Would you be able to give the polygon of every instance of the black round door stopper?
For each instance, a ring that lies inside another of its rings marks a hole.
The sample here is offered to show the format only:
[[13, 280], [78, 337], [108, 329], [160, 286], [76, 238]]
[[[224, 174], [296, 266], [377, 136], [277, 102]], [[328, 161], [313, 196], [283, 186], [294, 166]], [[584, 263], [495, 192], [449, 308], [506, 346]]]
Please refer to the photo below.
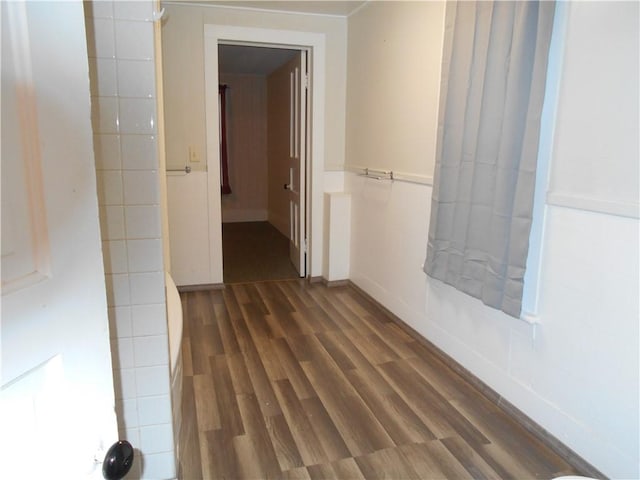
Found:
[[102, 469], [103, 477], [107, 480], [121, 480], [129, 471], [133, 465], [134, 457], [134, 449], [128, 441], [124, 440], [119, 440], [110, 447], [105, 456]]

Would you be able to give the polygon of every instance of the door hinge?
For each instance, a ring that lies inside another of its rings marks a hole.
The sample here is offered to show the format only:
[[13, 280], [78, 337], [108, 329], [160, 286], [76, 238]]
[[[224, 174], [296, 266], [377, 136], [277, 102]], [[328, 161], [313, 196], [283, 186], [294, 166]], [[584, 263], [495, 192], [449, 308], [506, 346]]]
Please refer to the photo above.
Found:
[[309, 77], [308, 73], [305, 73], [304, 76], [304, 85], [305, 89], [308, 89], [309, 87]]
[[303, 242], [303, 249], [305, 250], [303, 250], [305, 254], [308, 252], [307, 246], [308, 242], [307, 243], [307, 238], [305, 238]]

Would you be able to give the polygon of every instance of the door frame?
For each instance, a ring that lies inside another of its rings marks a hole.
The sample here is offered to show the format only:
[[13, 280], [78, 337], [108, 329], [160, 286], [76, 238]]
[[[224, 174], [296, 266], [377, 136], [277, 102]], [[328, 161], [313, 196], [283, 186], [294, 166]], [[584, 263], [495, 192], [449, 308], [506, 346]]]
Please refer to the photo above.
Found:
[[221, 201], [219, 191], [220, 177], [219, 128], [218, 103], [218, 44], [228, 44], [306, 50], [308, 54], [310, 81], [308, 96], [311, 105], [307, 128], [308, 135], [306, 169], [306, 204], [305, 208], [307, 248], [306, 263], [306, 276], [311, 277], [320, 277], [322, 273], [323, 229], [323, 186], [325, 135], [325, 67], [326, 63], [325, 34], [319, 33], [210, 24], [204, 24], [206, 146], [207, 166], [209, 235], [210, 253], [210, 270], [215, 283], [223, 283], [222, 254]]

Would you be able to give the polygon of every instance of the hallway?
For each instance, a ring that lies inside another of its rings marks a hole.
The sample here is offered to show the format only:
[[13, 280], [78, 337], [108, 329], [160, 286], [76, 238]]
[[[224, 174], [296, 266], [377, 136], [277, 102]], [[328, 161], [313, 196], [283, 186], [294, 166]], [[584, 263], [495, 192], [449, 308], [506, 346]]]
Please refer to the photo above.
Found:
[[408, 334], [385, 313], [350, 286], [332, 288], [299, 280], [237, 284], [219, 290], [182, 293], [185, 325], [183, 344], [184, 379], [180, 479], [246, 478], [548, 478], [579, 473], [445, 365], [423, 341]]
[[289, 240], [269, 222], [242, 222], [240, 223], [222, 223], [223, 258], [223, 275], [225, 284], [271, 280], [293, 279], [299, 277], [289, 259]]

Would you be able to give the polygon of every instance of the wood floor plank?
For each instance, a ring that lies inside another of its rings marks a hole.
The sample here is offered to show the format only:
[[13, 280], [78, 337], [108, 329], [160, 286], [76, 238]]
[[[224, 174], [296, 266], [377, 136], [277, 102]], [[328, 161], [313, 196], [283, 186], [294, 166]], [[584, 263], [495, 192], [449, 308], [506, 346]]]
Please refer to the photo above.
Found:
[[381, 323], [373, 321], [372, 317], [363, 317], [368, 321], [371, 328], [379, 339], [384, 343], [386, 347], [392, 350], [397, 357], [406, 359], [416, 357], [417, 355], [415, 351], [409, 346], [403, 335], [399, 334], [398, 330], [389, 327], [396, 325], [392, 322]]
[[328, 460], [332, 461], [346, 458], [352, 456], [340, 433], [331, 419], [324, 406], [317, 396], [301, 400], [301, 404], [322, 446]]
[[304, 283], [297, 281], [291, 281], [279, 282], [278, 286], [283, 292], [285, 296], [297, 310], [315, 305], [314, 304], [313, 298], [306, 292]]
[[307, 470], [311, 479], [314, 480], [323, 480], [336, 478], [336, 475], [331, 465], [332, 464], [320, 464], [308, 466]]
[[238, 478], [255, 479], [278, 478], [268, 474], [261, 463], [259, 454], [261, 450], [260, 446], [256, 445], [253, 439], [248, 435], [233, 437], [232, 442], [237, 460], [238, 472]]
[[247, 290], [247, 287], [251, 284], [234, 284], [229, 287], [231, 291], [237, 302], [239, 306], [251, 302], [251, 300]]
[[357, 330], [346, 330], [344, 333], [371, 363], [378, 364], [394, 361], [400, 358], [398, 355], [375, 334], [362, 335]]
[[339, 328], [341, 330], [346, 330], [353, 327], [342, 315], [335, 307], [333, 303], [335, 300], [332, 292], [322, 288], [310, 289], [309, 293], [315, 301], [318, 306], [326, 313]]
[[189, 336], [185, 332], [185, 336], [183, 337], [181, 354], [183, 366], [183, 376], [193, 376], [193, 365], [192, 360], [191, 341]]
[[300, 400], [313, 397], [317, 395], [313, 387], [308, 380], [286, 339], [281, 339], [274, 339], [273, 343], [275, 351], [278, 356], [281, 365], [296, 394]]
[[353, 457], [351, 457], [332, 462], [332, 468], [336, 475], [335, 478], [338, 479], [361, 480], [365, 480], [365, 478], [357, 463], [355, 461]]
[[363, 370], [372, 369], [372, 362], [362, 354], [351, 341], [344, 331], [330, 331], [317, 334], [317, 337], [329, 352], [329, 348], [341, 353], [349, 361], [335, 359], [336, 363], [344, 366], [343, 370], [352, 368], [352, 365], [357, 368]]
[[494, 479], [499, 479], [500, 476], [478, 453], [459, 437], [451, 437], [449, 438], [441, 439], [441, 442], [458, 461], [469, 473], [475, 480]]
[[351, 370], [355, 369], [356, 365], [351, 360], [348, 355], [341, 346], [334, 341], [334, 337], [330, 336], [329, 332], [321, 332], [316, 335], [319, 341], [335, 362], [342, 371]]
[[336, 324], [326, 313], [323, 309], [316, 305], [316, 306], [307, 308], [299, 311], [300, 315], [306, 317], [314, 333], [337, 330], [339, 328]]
[[240, 308], [246, 323], [253, 337], [260, 337], [273, 338], [274, 335], [268, 323], [264, 320], [265, 313], [253, 302], [241, 304]]
[[[262, 412], [258, 403], [257, 398], [254, 394], [246, 395], [237, 395], [237, 400], [243, 423], [244, 429], [252, 444], [258, 446], [255, 450], [254, 455], [261, 469], [262, 474], [262, 478], [276, 478], [280, 475], [281, 470], [278, 458]], [[248, 446], [245, 446], [248, 452]]]
[[305, 465], [312, 465], [328, 461], [328, 458], [301, 404], [288, 380], [275, 381], [275, 390], [283, 412], [302, 459]]
[[[477, 391], [451, 370], [432, 354], [423, 353], [407, 359], [407, 363], [423, 378], [427, 380], [442, 396], [448, 400], [452, 400], [464, 398], [469, 396], [473, 397], [477, 395]], [[408, 345], [412, 350], [416, 351], [413, 345]]]
[[179, 478], [190, 479], [203, 479], [202, 464], [202, 459], [200, 449], [199, 433], [197, 427], [196, 408], [195, 397], [192, 379], [189, 377], [183, 378], [183, 393], [181, 401], [181, 427], [178, 434], [178, 458], [179, 462], [178, 469], [178, 474]]
[[[348, 285], [332, 288], [299, 280], [286, 280], [273, 282], [236, 284], [221, 290], [182, 293], [184, 320], [182, 426], [179, 437], [181, 479], [228, 479], [267, 478], [289, 479], [334, 478], [452, 479], [541, 478], [580, 474], [449, 367], [423, 341], [398, 326], [387, 312]], [[198, 468], [189, 469], [185, 462], [199, 462]]]
[[[283, 338], [287, 335], [286, 331], [278, 319], [280, 315], [284, 315], [281, 313], [279, 314], [269, 314], [264, 316], [264, 319], [267, 323], [272, 333], [274, 339], [277, 338]], [[286, 312], [287, 316], [290, 312]]]
[[379, 450], [368, 455], [357, 457], [354, 459], [366, 479], [408, 479], [419, 480], [422, 478], [414, 469], [401, 450], [394, 448]]
[[228, 315], [231, 320], [234, 320], [242, 316], [239, 305], [238, 301], [232, 289], [226, 287], [223, 293], [224, 304]]
[[314, 334], [314, 326], [310, 323], [309, 323], [307, 318], [303, 313], [306, 307], [301, 308], [303, 309], [292, 312], [289, 317], [291, 323], [295, 324], [294, 330], [296, 329], [300, 331], [304, 335], [310, 335]]
[[227, 362], [231, 376], [234, 391], [236, 395], [245, 394], [251, 394], [255, 393], [252, 381], [251, 380], [245, 363], [244, 356], [239, 352], [226, 355]]
[[300, 467], [298, 468], [292, 469], [282, 472], [282, 480], [312, 480], [308, 472], [306, 467]]
[[265, 303], [264, 304], [263, 298], [260, 294], [257, 288], [257, 284], [253, 283], [248, 283], [250, 284], [245, 284], [247, 294], [251, 302], [257, 309], [262, 315], [270, 314], [271, 312]]
[[399, 448], [421, 478], [426, 479], [449, 479], [472, 480], [473, 477], [444, 446], [438, 439], [424, 444], [416, 444], [404, 445]]
[[224, 352], [228, 354], [238, 353], [240, 349], [231, 321], [228, 310], [225, 305], [214, 305], [214, 311], [216, 311], [218, 329], [219, 330]]
[[304, 466], [304, 463], [296, 445], [291, 432], [284, 415], [277, 415], [275, 416], [265, 417], [266, 426], [270, 436], [281, 470], [284, 471], [293, 469]]
[[236, 453], [233, 442], [234, 437], [230, 437], [223, 430], [213, 430], [200, 433], [200, 442], [201, 454], [203, 465], [203, 475], [205, 479], [235, 479], [242, 478], [239, 473], [238, 463]]
[[395, 392], [387, 395], [380, 394], [375, 383], [371, 383], [367, 377], [361, 374], [357, 369], [346, 373], [347, 377], [354, 387], [393, 440], [396, 445], [429, 441], [436, 438], [433, 434], [403, 400]]
[[195, 403], [197, 427], [199, 431], [207, 431], [221, 428], [220, 414], [216, 397], [216, 392], [214, 386], [213, 375], [196, 375], [192, 377]]
[[[451, 404], [483, 432], [491, 441], [491, 448], [484, 451], [494, 452], [502, 458], [511, 457], [517, 461], [509, 461], [508, 465], [518, 471], [524, 470], [533, 472], [537, 478], [549, 477], [558, 471], [562, 471], [568, 468], [568, 464], [560, 459], [543, 446], [540, 441], [527, 432], [522, 432], [521, 427], [512, 420], [500, 412], [495, 405], [484, 399], [464, 399], [452, 401]], [[518, 437], [521, 441], [512, 441]]]
[[211, 374], [211, 367], [210, 363], [211, 353], [211, 349], [207, 347], [205, 341], [200, 334], [201, 326], [192, 326], [192, 334], [190, 346], [190, 351], [191, 357], [190, 361], [192, 374], [196, 375], [205, 374]]
[[333, 374], [327, 375], [327, 365], [319, 367], [313, 362], [304, 362], [302, 366], [310, 381], [317, 391], [318, 395], [353, 456], [367, 454], [379, 449], [395, 446], [393, 441], [363, 401], [345, 379], [340, 385], [349, 385], [348, 387], [338, 386], [336, 380], [341, 377], [336, 374], [337, 367], [333, 370]]
[[269, 338], [261, 337], [254, 338], [254, 343], [268, 377], [272, 382], [275, 381], [287, 378], [286, 374], [274, 349], [274, 345]]
[[405, 360], [385, 363], [379, 367], [389, 382], [397, 386], [400, 394], [420, 417], [430, 430], [439, 438], [444, 438], [456, 435], [462, 435], [470, 444], [486, 444], [490, 441], [448, 402], [411, 368]]
[[253, 389], [258, 398], [262, 411], [267, 415], [277, 415], [282, 413], [277, 401], [263, 362], [245, 321], [242, 316], [233, 322], [233, 326], [236, 333], [237, 340], [245, 360], [246, 367], [253, 386]]
[[226, 357], [223, 355], [218, 355], [211, 358], [213, 382], [215, 385], [215, 396], [220, 414], [220, 428], [230, 437], [241, 435], [245, 433], [241, 417], [228, 366]]

